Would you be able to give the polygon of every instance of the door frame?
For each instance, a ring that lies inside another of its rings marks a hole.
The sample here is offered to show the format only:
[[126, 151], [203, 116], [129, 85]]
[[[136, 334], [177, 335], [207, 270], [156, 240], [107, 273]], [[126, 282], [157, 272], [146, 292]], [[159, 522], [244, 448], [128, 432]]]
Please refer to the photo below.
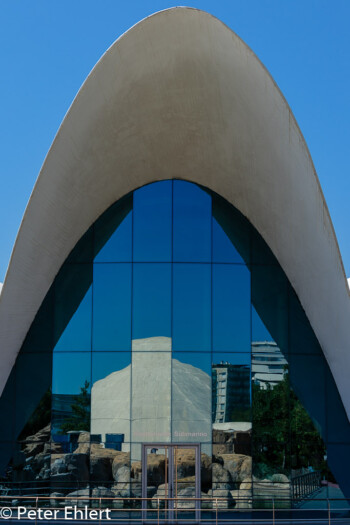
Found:
[[[184, 449], [195, 449], [195, 509], [194, 507], [196, 521], [200, 521], [200, 511], [201, 507], [200, 503], [201, 491], [201, 443], [167, 443], [151, 442], [151, 443], [142, 443], [142, 456], [141, 463], [142, 471], [141, 475], [142, 489], [142, 517], [143, 521], [147, 521], [147, 467], [147, 450], [151, 448], [167, 448], [170, 452], [168, 458], [168, 467], [169, 477], [168, 475], [169, 492], [173, 490], [174, 480], [174, 472], [173, 449], [177, 448]], [[170, 521], [174, 520], [174, 502], [170, 500], [167, 519], [166, 521]]]

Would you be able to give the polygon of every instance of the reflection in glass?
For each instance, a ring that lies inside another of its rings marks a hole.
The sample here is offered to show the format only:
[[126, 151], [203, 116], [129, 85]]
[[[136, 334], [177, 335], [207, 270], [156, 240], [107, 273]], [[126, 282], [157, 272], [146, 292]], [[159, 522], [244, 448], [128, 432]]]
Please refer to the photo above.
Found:
[[206, 264], [173, 264], [173, 350], [179, 351], [183, 350], [207, 352], [211, 350], [211, 266]]
[[[46, 353], [23, 354], [17, 357], [16, 367], [15, 398], [13, 408], [15, 407], [14, 438], [26, 439], [29, 435], [34, 434], [39, 431], [50, 425], [51, 409], [50, 403], [51, 397], [50, 386], [51, 388], [51, 376], [52, 366], [51, 355]], [[45, 441], [41, 436], [40, 440]]]
[[213, 264], [213, 311], [212, 315], [213, 327], [213, 351], [219, 351], [250, 352], [250, 273], [246, 266], [225, 264]]
[[170, 457], [171, 450], [167, 447], [158, 447], [154, 446], [146, 449], [146, 489], [147, 497], [152, 499], [146, 503], [149, 509], [158, 509], [158, 506], [166, 511], [165, 513], [161, 512], [159, 516], [163, 519], [168, 517], [167, 512], [169, 508], [169, 503], [167, 498], [171, 497], [171, 490], [170, 486], [171, 482], [170, 461]]
[[131, 346], [131, 264], [125, 263], [118, 264], [94, 264], [93, 302], [93, 350], [106, 351], [125, 351], [130, 350]]
[[306, 316], [294, 291], [289, 294], [289, 330], [290, 338], [289, 342], [290, 348], [289, 350], [291, 354], [311, 354], [320, 355], [320, 348], [316, 337]]
[[172, 181], [162, 181], [155, 184], [151, 184], [143, 187], [135, 191], [133, 197], [134, 222], [133, 231], [133, 260], [136, 262], [146, 262], [150, 261], [155, 262], [171, 261], [172, 249]]
[[[166, 442], [170, 441], [171, 403], [171, 352], [152, 351], [153, 347], [157, 345], [157, 338], [149, 338], [151, 339], [133, 340], [132, 345], [132, 382], [131, 417], [132, 423], [131, 430], [132, 442]], [[169, 350], [171, 347], [171, 341], [169, 340]], [[164, 341], [161, 341], [161, 345], [164, 346]]]
[[[350, 460], [350, 426], [334, 380], [315, 336], [298, 299], [272, 253], [245, 218], [221, 198], [184, 181], [168, 181], [147, 186], [119, 201], [100, 217], [79, 242], [59, 272], [28, 333], [0, 401], [0, 456], [1, 484], [14, 482], [43, 483], [49, 492], [61, 492], [66, 496], [75, 488], [84, 488], [94, 495], [126, 498], [122, 505], [138, 509], [142, 486], [141, 443], [149, 445], [146, 465], [148, 484], [146, 491], [152, 512], [169, 488], [179, 495], [193, 496], [195, 488], [194, 443], [201, 443], [201, 494], [215, 498], [208, 507], [234, 507], [238, 509], [269, 506], [274, 498], [276, 507], [292, 505], [291, 496], [298, 506], [329, 496], [344, 496], [335, 484], [337, 477], [345, 494], [350, 490], [345, 466]], [[170, 510], [182, 510], [180, 501]], [[193, 513], [193, 501], [185, 509]], [[249, 263], [249, 271], [240, 255]]]
[[213, 259], [213, 263], [228, 263], [245, 264], [242, 258], [233, 244], [227, 235], [214, 217], [213, 216], [212, 223], [212, 243]]
[[79, 352], [75, 353], [57, 353], [53, 355], [52, 394], [52, 435], [54, 441], [61, 442], [63, 437], [73, 431], [79, 432], [82, 431], [88, 432], [90, 429], [90, 398], [91, 376], [91, 353], [85, 352]]
[[[275, 341], [283, 355], [287, 356], [289, 352], [288, 307], [288, 296], [287, 279], [281, 268], [276, 266], [251, 265], [251, 298], [254, 309], [263, 321], [264, 325]], [[254, 333], [255, 327], [253, 318], [252, 321], [252, 327], [253, 341], [257, 340]]]
[[[131, 210], [120, 223], [117, 220], [114, 228], [107, 219], [105, 226], [103, 221], [102, 221], [96, 225], [94, 230], [95, 236], [95, 249], [98, 253], [95, 255], [94, 262], [97, 263], [125, 262], [131, 262], [132, 258], [132, 222], [133, 216]], [[108, 231], [108, 226], [113, 229], [111, 230], [110, 235], [106, 243], [100, 248], [99, 244]]]
[[191, 520], [195, 519], [194, 513], [188, 513], [189, 508], [190, 509], [194, 510], [196, 506], [195, 501], [186, 499], [189, 498], [194, 498], [197, 496], [196, 489], [196, 456], [198, 453], [198, 449], [178, 447], [176, 445], [172, 448], [173, 462], [173, 496], [178, 499], [174, 501], [175, 515], [175, 519], [184, 517], [180, 509], [187, 509], [186, 516]]
[[[141, 339], [153, 337], [158, 337], [158, 344], [160, 341], [159, 336], [165, 337], [166, 345], [168, 339], [171, 335], [171, 265], [166, 263], [159, 264], [147, 263], [145, 264], [140, 263], [134, 264], [133, 275], [133, 339]], [[167, 350], [167, 347], [163, 348], [159, 347], [156, 349]]]
[[209, 442], [211, 439], [211, 422], [210, 417], [211, 395], [211, 378], [210, 380], [211, 369], [210, 354], [185, 352], [173, 352], [172, 367], [172, 440], [175, 442], [183, 442], [192, 443]]
[[276, 343], [272, 338], [261, 319], [254, 308], [252, 308], [252, 402], [253, 428], [253, 472], [257, 481], [266, 479], [270, 481], [275, 474], [287, 477], [285, 481], [289, 483], [290, 469], [289, 461], [290, 455], [290, 431], [289, 396], [290, 388], [289, 384], [288, 363]]
[[91, 434], [97, 437], [99, 443], [104, 443], [105, 448], [122, 451], [128, 451], [130, 438], [130, 405], [131, 383], [131, 356], [130, 352], [96, 352], [92, 354], [92, 378], [91, 401]]
[[212, 360], [212, 410], [213, 432], [213, 454], [242, 454], [247, 456], [251, 456], [251, 397], [250, 388], [251, 366], [249, 354], [244, 354], [214, 353]]
[[63, 331], [60, 336], [60, 327], [63, 325], [67, 307], [67, 296], [63, 296], [63, 301], [60, 300], [59, 294], [56, 294], [55, 309], [55, 338], [59, 338], [54, 349], [55, 352], [60, 351], [87, 351], [91, 350], [91, 328], [92, 306], [92, 288], [90, 286], [75, 311], [69, 319]]
[[[250, 403], [250, 377], [251, 373], [250, 364], [250, 355], [245, 354], [213, 353], [212, 378], [213, 382], [212, 386], [213, 402], [212, 406], [213, 414], [213, 423], [218, 424], [224, 424], [228, 430], [230, 424], [237, 425], [243, 422], [251, 422]], [[250, 429], [250, 425], [246, 428]], [[239, 426], [236, 426], [237, 431]]]
[[211, 262], [211, 199], [210, 195], [202, 190], [197, 186], [184, 181], [175, 180], [173, 184], [173, 260], [179, 262]]

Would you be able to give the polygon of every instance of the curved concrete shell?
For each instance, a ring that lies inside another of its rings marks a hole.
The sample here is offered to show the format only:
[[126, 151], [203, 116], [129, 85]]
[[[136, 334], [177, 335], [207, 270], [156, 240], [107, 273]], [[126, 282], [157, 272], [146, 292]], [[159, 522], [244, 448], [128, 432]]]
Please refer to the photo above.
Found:
[[285, 100], [270, 75], [252, 52], [230, 29], [207, 13], [187, 8], [176, 8], [158, 13], [142, 21], [117, 40], [97, 64], [78, 93], [59, 130], [42, 168], [25, 213], [12, 255], [0, 301], [0, 341], [1, 351], [0, 390], [2, 390], [27, 332], [44, 297], [66, 257], [86, 230], [114, 202], [137, 187], [156, 180], [177, 178], [186, 179], [207, 187], [221, 195], [245, 215], [269, 245], [296, 291], [320, 343], [335, 378], [348, 415], [350, 411], [350, 384], [346, 375], [350, 369], [349, 292], [333, 227], [305, 141]]

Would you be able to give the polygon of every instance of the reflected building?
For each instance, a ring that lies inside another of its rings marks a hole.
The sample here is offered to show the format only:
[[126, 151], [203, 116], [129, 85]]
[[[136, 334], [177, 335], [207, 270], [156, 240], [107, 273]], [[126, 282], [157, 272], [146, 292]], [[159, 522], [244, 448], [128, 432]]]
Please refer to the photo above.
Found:
[[283, 380], [288, 362], [282, 354], [276, 343], [272, 341], [263, 341], [261, 342], [252, 342], [252, 381], [261, 388], [267, 388], [267, 385], [275, 386], [279, 382]]
[[213, 410], [213, 422], [216, 423], [236, 422], [245, 421], [250, 419], [250, 407], [251, 403], [250, 396], [250, 376], [251, 374], [250, 367], [246, 365], [233, 365], [227, 362], [220, 362], [222, 363], [212, 365], [212, 372], [213, 388], [212, 386], [213, 400], [212, 404]]
[[[350, 427], [346, 410], [348, 401], [341, 363], [347, 362], [349, 297], [348, 289], [342, 286], [341, 262], [326, 208], [302, 138], [281, 94], [249, 49], [222, 23], [198, 10], [179, 8], [159, 13], [131, 29], [110, 48], [88, 78], [74, 102], [54, 142], [27, 207], [1, 294], [0, 307], [1, 386], [0, 409], [0, 493], [25, 488], [28, 494], [71, 498], [76, 489], [97, 497], [121, 498], [122, 507], [138, 509], [140, 496], [152, 511], [161, 506], [160, 519], [175, 520], [181, 497], [194, 498], [186, 509], [198, 520], [199, 498], [214, 499], [209, 505], [239, 509], [250, 507], [268, 506], [273, 498], [286, 508], [313, 494], [329, 495], [335, 484], [338, 496], [349, 495]], [[319, 287], [319, 275], [327, 285]]]

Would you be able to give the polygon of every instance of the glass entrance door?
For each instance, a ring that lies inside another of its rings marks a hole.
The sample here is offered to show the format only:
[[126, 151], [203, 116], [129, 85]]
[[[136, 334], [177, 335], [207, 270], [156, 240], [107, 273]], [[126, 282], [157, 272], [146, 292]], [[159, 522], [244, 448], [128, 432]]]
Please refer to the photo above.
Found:
[[143, 508], [143, 520], [161, 519], [170, 520], [185, 519], [199, 519], [200, 507], [200, 444], [158, 444], [144, 444], [142, 452], [142, 488]]

